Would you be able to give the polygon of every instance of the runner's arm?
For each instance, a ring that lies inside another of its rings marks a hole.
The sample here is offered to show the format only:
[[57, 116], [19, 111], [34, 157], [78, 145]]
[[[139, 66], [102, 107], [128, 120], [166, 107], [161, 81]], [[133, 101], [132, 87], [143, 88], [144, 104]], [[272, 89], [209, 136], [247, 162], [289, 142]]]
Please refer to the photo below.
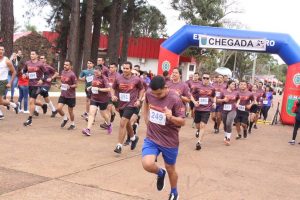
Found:
[[11, 73], [12, 73], [10, 82], [9, 83], [11, 86], [16, 75], [16, 71], [12, 63], [8, 58], [6, 62], [6, 63]]

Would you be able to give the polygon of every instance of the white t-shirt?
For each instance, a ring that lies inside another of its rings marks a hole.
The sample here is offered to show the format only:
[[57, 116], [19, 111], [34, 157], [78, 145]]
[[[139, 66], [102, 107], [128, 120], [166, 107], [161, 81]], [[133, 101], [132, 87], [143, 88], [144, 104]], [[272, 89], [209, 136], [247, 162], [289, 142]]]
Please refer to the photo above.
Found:
[[7, 63], [6, 63], [8, 58], [7, 57], [3, 57], [1, 61], [0, 59], [0, 81], [3, 81], [8, 79], [8, 75], [9, 69], [7, 65]]

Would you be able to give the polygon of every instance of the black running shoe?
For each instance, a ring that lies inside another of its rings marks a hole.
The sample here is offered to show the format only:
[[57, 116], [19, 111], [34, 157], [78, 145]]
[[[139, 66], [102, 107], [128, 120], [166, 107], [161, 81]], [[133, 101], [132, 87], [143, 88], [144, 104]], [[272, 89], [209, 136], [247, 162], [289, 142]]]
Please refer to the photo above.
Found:
[[199, 138], [199, 130], [197, 130], [195, 134], [196, 138]]
[[57, 111], [52, 111], [51, 118], [55, 118], [56, 114], [59, 112]]
[[68, 130], [73, 130], [77, 127], [74, 125], [70, 125], [68, 128]]
[[113, 122], [115, 118], [116, 114], [117, 113], [113, 113], [111, 116], [110, 122]]
[[134, 134], [136, 135], [137, 128], [137, 124], [135, 122], [132, 126]]
[[0, 115], [0, 120], [3, 120], [4, 119], [4, 115]]
[[258, 129], [257, 125], [255, 123], [253, 127], [254, 129]]
[[215, 129], [214, 133], [217, 134], [219, 133], [219, 129]]
[[242, 138], [242, 137], [239, 133], [237, 137], [236, 135], [236, 140], [238, 140]]
[[39, 113], [36, 111], [34, 111], [33, 115], [34, 113], [34, 116], [39, 116]]
[[169, 200], [179, 200], [179, 196], [177, 193], [176, 195], [172, 193], [169, 195]]
[[247, 137], [247, 131], [244, 131], [243, 136], [244, 139], [248, 138]]
[[129, 145], [131, 141], [130, 142], [130, 138], [127, 138], [123, 145], [126, 146], [128, 146]]
[[16, 107], [14, 109], [17, 115], [19, 112], [19, 104], [16, 104]]
[[67, 117], [67, 120], [63, 120], [63, 122], [61, 124], [61, 128], [62, 128], [66, 125], [69, 120]]
[[201, 146], [200, 142], [197, 142], [196, 146], [196, 150], [199, 150], [197, 151], [201, 150], [202, 147]]
[[138, 136], [135, 136], [135, 140], [133, 141], [131, 141], [131, 150], [134, 150], [135, 149], [138, 142], [139, 138]]
[[6, 106], [7, 110], [10, 110], [10, 106], [8, 105]]
[[22, 124], [25, 126], [31, 126], [32, 125], [32, 121], [33, 120], [29, 119], [27, 121]]
[[122, 147], [118, 145], [117, 145], [114, 151], [116, 153], [121, 154], [122, 150]]
[[160, 176], [157, 176], [157, 190], [160, 191], [164, 188], [164, 183], [165, 185], [164, 181], [166, 173], [166, 170], [162, 169], [163, 170], [163, 174], [160, 178]]
[[44, 114], [48, 113], [47, 112], [47, 108], [48, 108], [47, 104], [44, 104], [40, 107], [42, 107], [43, 113]]
[[108, 129], [108, 125], [104, 122], [103, 124], [100, 124], [100, 127], [104, 129]]

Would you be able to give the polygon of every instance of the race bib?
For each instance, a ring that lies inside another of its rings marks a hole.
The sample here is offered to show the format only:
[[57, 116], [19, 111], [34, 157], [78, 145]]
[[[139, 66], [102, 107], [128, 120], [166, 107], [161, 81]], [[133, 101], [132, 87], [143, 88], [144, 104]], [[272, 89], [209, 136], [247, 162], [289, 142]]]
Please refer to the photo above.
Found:
[[29, 79], [37, 79], [37, 75], [36, 72], [30, 72], [29, 74], [28, 72]]
[[99, 92], [98, 87], [93, 87], [91, 88], [92, 94], [98, 94]]
[[119, 93], [119, 99], [124, 102], [130, 102], [130, 94], [128, 93]]
[[61, 90], [63, 91], [67, 91], [68, 89], [68, 84], [61, 84]]
[[232, 109], [232, 104], [224, 104], [223, 109], [225, 111], [231, 111]]
[[208, 103], [208, 98], [199, 98], [199, 104], [202, 105], [207, 105]]
[[113, 83], [109, 83], [109, 86], [112, 87]]
[[264, 100], [263, 103], [265, 105], [269, 104], [268, 103], [268, 100]]
[[243, 111], [245, 111], [245, 106], [243, 105], [239, 105], [238, 108], [238, 110]]
[[221, 92], [216, 92], [216, 97], [220, 97], [221, 96]]
[[88, 82], [88, 83], [93, 81], [93, 75], [89, 76], [86, 77], [86, 82]]
[[166, 117], [165, 113], [160, 112], [152, 109], [150, 109], [149, 117], [149, 121], [153, 123], [161, 125], [165, 125], [166, 123]]

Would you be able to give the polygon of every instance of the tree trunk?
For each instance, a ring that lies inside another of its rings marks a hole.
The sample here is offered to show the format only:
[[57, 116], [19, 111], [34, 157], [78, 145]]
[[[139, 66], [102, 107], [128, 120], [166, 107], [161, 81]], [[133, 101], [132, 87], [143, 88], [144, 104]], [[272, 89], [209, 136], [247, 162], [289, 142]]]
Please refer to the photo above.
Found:
[[80, 65], [79, 67], [77, 63], [78, 63], [79, 41], [79, 30], [80, 10], [80, 0], [72, 0], [71, 15], [70, 33], [69, 37], [69, 41], [68, 56], [67, 58], [73, 62], [74, 72], [78, 75], [80, 71]]
[[87, 62], [91, 57], [91, 38], [92, 22], [94, 7], [94, 0], [87, 0], [87, 8], [86, 12], [85, 27], [84, 39], [83, 50], [84, 48], [83, 57], [83, 66], [85, 66]]
[[14, 24], [14, 18], [13, 5], [13, 1], [11, 0], [1, 0], [1, 29], [0, 38], [2, 38], [2, 45], [4, 46], [5, 50], [5, 54], [8, 58], [9, 57], [12, 55], [13, 51], [13, 44]]
[[91, 59], [94, 61], [92, 62], [96, 62], [98, 56], [98, 52], [100, 37], [102, 21], [102, 15], [103, 15], [102, 11], [101, 0], [96, 0], [96, 4], [94, 12], [93, 21], [94, 26], [93, 27], [92, 43], [91, 50]]
[[132, 29], [134, 16], [135, 8], [135, 0], [129, 0], [128, 3], [128, 7], [127, 12], [125, 15], [123, 30], [123, 34], [122, 47], [120, 63], [122, 64], [123, 63], [128, 60], [127, 59], [128, 45], [131, 31]]
[[83, 64], [83, 55], [84, 51], [83, 46], [85, 30], [86, 15], [87, 7], [87, 0], [83, 0], [83, 2], [81, 4], [80, 23], [79, 27], [82, 27], [79, 30], [79, 49], [77, 62], [77, 66], [81, 67], [80, 68], [80, 72], [81, 71], [83, 67], [84, 69], [85, 64]]
[[112, 7], [110, 22], [109, 35], [108, 48], [108, 52], [109, 62], [111, 63], [113, 62], [118, 63], [119, 54], [120, 42], [120, 37], [121, 27], [123, 8], [123, 0], [113, 0]]

